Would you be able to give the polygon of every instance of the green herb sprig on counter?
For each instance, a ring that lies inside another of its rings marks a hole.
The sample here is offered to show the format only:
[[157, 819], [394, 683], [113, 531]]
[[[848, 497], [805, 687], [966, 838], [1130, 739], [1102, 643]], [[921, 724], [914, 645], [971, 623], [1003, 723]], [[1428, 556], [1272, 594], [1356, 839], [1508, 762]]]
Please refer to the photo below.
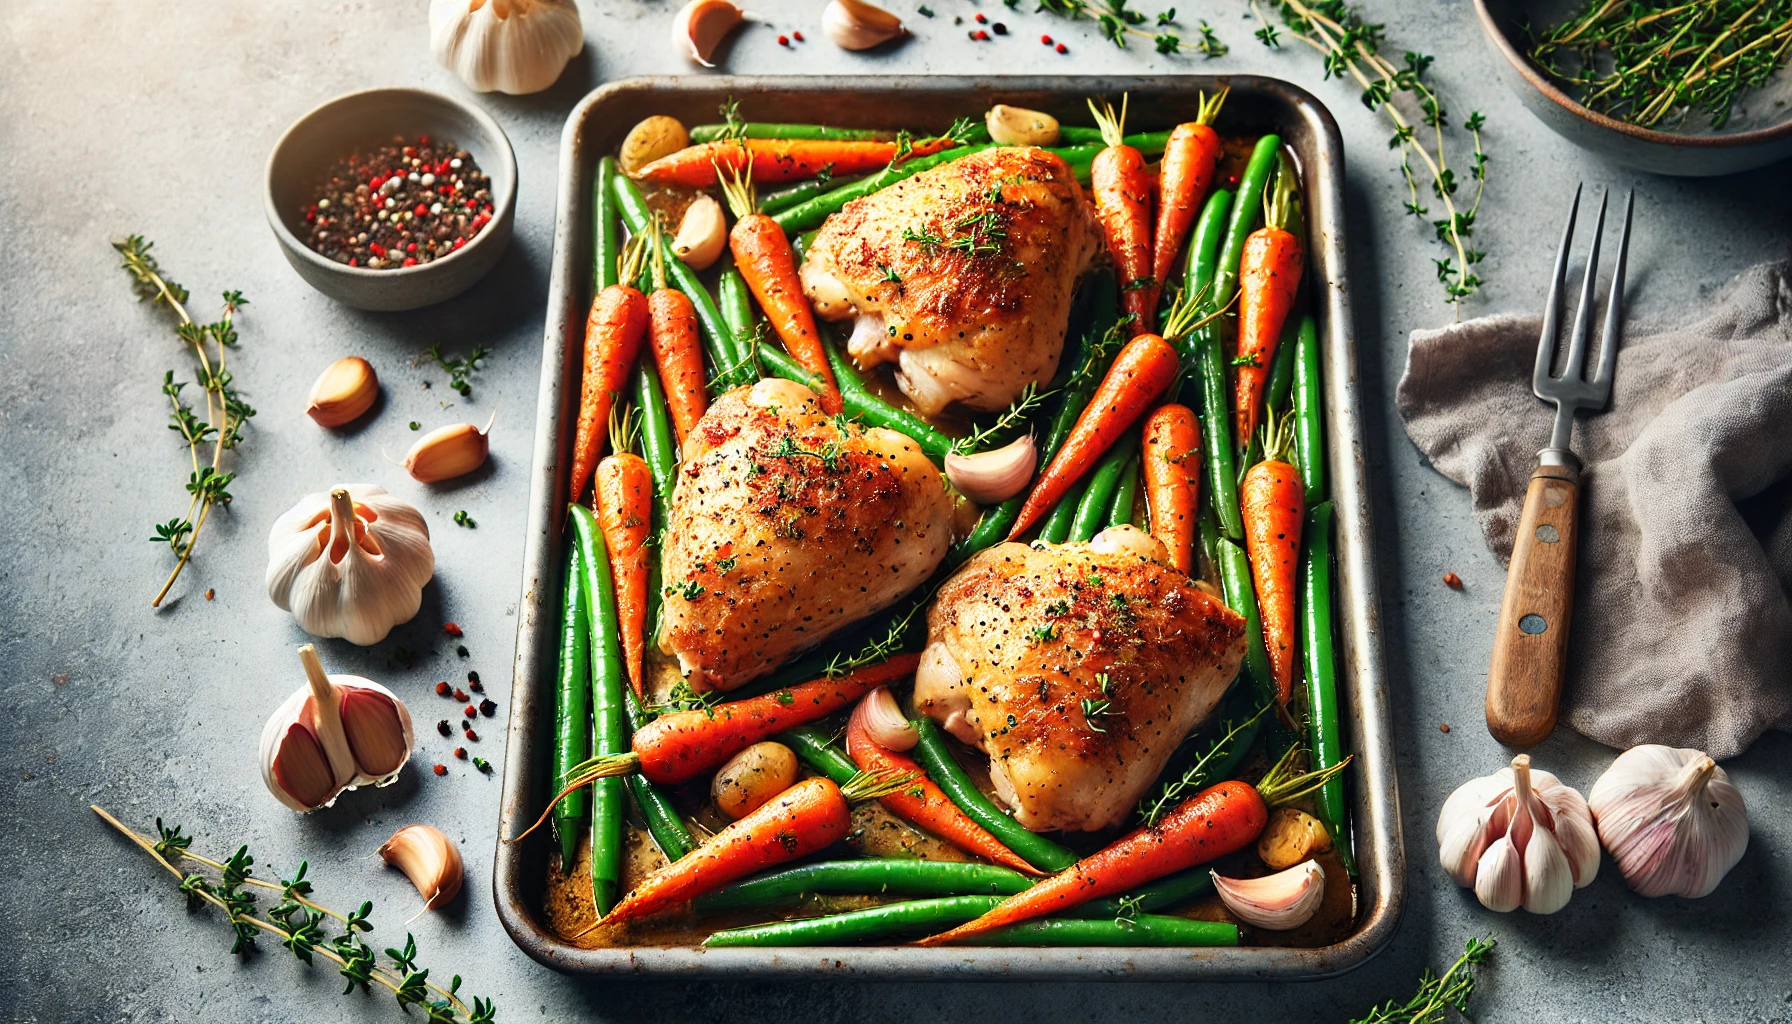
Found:
[[[151, 251], [153, 244], [137, 234], [111, 244], [122, 258], [121, 266], [132, 278], [137, 299], [167, 306], [179, 318], [176, 333], [198, 361], [197, 381], [204, 392], [205, 416], [200, 417], [181, 394], [188, 382], [174, 380], [174, 370], [166, 371], [161, 390], [171, 404], [169, 429], [178, 432], [190, 454], [191, 472], [185, 488], [191, 494], [186, 514], [155, 525], [151, 543], [168, 544], [178, 562], [151, 603], [158, 608], [186, 566], [212, 510], [233, 500], [229, 488], [236, 474], [223, 471], [223, 455], [241, 444], [243, 427], [256, 411], [241, 399], [227, 364], [229, 351], [237, 348], [239, 341], [233, 315], [248, 302], [239, 291], [225, 291], [220, 319], [210, 323], [196, 323], [186, 309], [189, 291], [164, 275]], [[202, 458], [201, 446], [211, 444], [211, 459]]]
[[[1175, 7], [1162, 10], [1153, 17], [1130, 7], [1130, 0], [1037, 0], [1037, 9], [1071, 20], [1091, 20], [1096, 22], [1102, 37], [1125, 50], [1129, 37], [1149, 39], [1158, 53], [1173, 54], [1184, 51], [1198, 52], [1209, 59], [1223, 56], [1229, 50], [1205, 20], [1198, 22], [1196, 39], [1185, 40], [1171, 29], [1178, 24]], [[1009, 9], [1019, 9], [1020, 0], [1002, 0]]]
[[[424, 1008], [430, 1024], [492, 1024], [496, 1010], [491, 1000], [474, 997], [470, 1005], [458, 995], [463, 980], [456, 974], [446, 988], [428, 982], [429, 970], [417, 968], [415, 939], [407, 933], [404, 948], [386, 948], [385, 955], [391, 966], [381, 966], [374, 950], [360, 936], [372, 930], [370, 900], [346, 916], [312, 901], [313, 884], [305, 878], [308, 865], [302, 861], [294, 877], [274, 883], [253, 877], [254, 858], [243, 845], [226, 862], [213, 860], [191, 852], [192, 838], [156, 819], [158, 838], [154, 841], [133, 831], [97, 805], [90, 808], [180, 880], [179, 888], [192, 905], [211, 904], [224, 912], [236, 936], [230, 952], [238, 956], [258, 952], [257, 939], [268, 935], [309, 966], [314, 955], [334, 963], [347, 982], [343, 994], [377, 985], [390, 990], [402, 1010], [414, 1005]], [[279, 893], [281, 901], [259, 917], [255, 888]], [[331, 939], [324, 930], [331, 920], [340, 924], [342, 934]], [[189, 861], [211, 871], [185, 871], [181, 865]]]
[[1645, 127], [1655, 127], [1676, 110], [1682, 121], [1695, 110], [1705, 112], [1713, 129], [1725, 127], [1739, 92], [1762, 86], [1783, 66], [1792, 47], [1792, 0], [1696, 0], [1673, 4], [1649, 5], [1605, 1], [1589, 4], [1585, 13], [1537, 37], [1529, 55], [1541, 66], [1580, 94], [1579, 101], [1590, 109]]
[[1435, 976], [1428, 968], [1421, 974], [1418, 992], [1404, 1003], [1389, 1002], [1372, 1010], [1366, 1016], [1353, 1019], [1349, 1024], [1443, 1024], [1449, 1008], [1468, 1018], [1468, 1002], [1476, 983], [1475, 968], [1485, 962], [1495, 946], [1495, 941], [1469, 938], [1464, 954], [1441, 976]]
[[[1481, 142], [1486, 118], [1474, 111], [1462, 124], [1474, 146], [1467, 170], [1475, 184], [1473, 201], [1464, 209], [1455, 200], [1461, 183], [1446, 156], [1445, 135], [1449, 117], [1435, 88], [1424, 78], [1435, 58], [1408, 50], [1399, 67], [1379, 53], [1385, 41], [1384, 25], [1367, 22], [1346, 0], [1270, 0], [1285, 26], [1281, 31], [1272, 23], [1257, 0], [1252, 0], [1252, 9], [1262, 26], [1254, 35], [1268, 47], [1278, 49], [1283, 33], [1315, 49], [1324, 56], [1326, 78], [1350, 76], [1363, 89], [1361, 97], [1368, 109], [1382, 111], [1395, 127], [1388, 146], [1401, 152], [1400, 168], [1409, 192], [1405, 210], [1413, 216], [1429, 220], [1437, 240], [1451, 249], [1451, 255], [1433, 261], [1447, 303], [1458, 304], [1478, 291], [1484, 282], [1475, 271], [1487, 254], [1469, 244], [1485, 187], [1488, 157]], [[1423, 166], [1431, 198], [1426, 198], [1414, 159]], [[1440, 203], [1444, 217], [1433, 219], [1430, 202]], [[1403, 111], [1398, 98], [1406, 97], [1414, 112]], [[1429, 140], [1420, 140], [1420, 127], [1428, 129]]]

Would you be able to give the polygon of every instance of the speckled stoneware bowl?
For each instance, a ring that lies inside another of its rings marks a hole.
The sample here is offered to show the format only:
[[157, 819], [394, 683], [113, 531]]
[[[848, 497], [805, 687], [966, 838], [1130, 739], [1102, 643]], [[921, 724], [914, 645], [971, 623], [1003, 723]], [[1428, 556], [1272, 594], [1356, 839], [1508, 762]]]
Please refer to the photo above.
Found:
[[1496, 63], [1503, 78], [1523, 103], [1551, 129], [1577, 145], [1614, 162], [1645, 171], [1676, 176], [1714, 176], [1754, 169], [1792, 157], [1792, 76], [1784, 68], [1767, 86], [1742, 95], [1730, 122], [1721, 131], [1706, 128], [1701, 114], [1692, 115], [1684, 132], [1666, 132], [1647, 129], [1591, 111], [1574, 100], [1526, 56], [1530, 44], [1527, 26], [1554, 26], [1586, 10], [1586, 0], [1475, 0], [1476, 10], [1490, 45], [1500, 57]]
[[[306, 282], [337, 301], [361, 309], [387, 311], [415, 309], [451, 298], [466, 290], [492, 269], [512, 239], [518, 173], [512, 148], [500, 126], [485, 112], [444, 95], [420, 89], [393, 87], [353, 92], [324, 103], [295, 122], [276, 143], [267, 163], [265, 203], [268, 220], [289, 262]], [[493, 218], [457, 252], [416, 266], [385, 271], [340, 265], [307, 247], [299, 236], [305, 229], [302, 213], [319, 178], [355, 148], [420, 133], [451, 141], [469, 152], [491, 182]]]

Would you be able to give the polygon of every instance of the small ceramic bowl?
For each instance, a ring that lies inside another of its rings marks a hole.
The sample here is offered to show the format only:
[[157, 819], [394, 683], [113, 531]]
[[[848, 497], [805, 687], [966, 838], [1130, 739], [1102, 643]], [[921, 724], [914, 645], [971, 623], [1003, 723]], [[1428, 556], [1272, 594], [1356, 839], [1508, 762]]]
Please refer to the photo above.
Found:
[[[355, 308], [384, 311], [409, 310], [439, 302], [464, 292], [491, 270], [511, 241], [518, 175], [512, 146], [499, 125], [483, 111], [444, 95], [414, 88], [380, 88], [346, 94], [317, 107], [295, 122], [276, 143], [267, 163], [265, 203], [268, 220], [289, 262], [305, 281], [329, 297]], [[318, 181], [335, 163], [359, 147], [391, 141], [396, 135], [414, 139], [420, 133], [447, 140], [468, 151], [491, 182], [493, 214], [489, 223], [457, 251], [427, 263], [398, 269], [376, 270], [342, 265], [308, 248], [299, 236], [306, 231], [303, 215]]]
[[[1523, 103], [1550, 128], [1574, 144], [1617, 163], [1653, 173], [1682, 176], [1714, 176], [1750, 170], [1792, 157], [1792, 104], [1783, 103], [1791, 78], [1783, 74], [1759, 92], [1773, 91], [1773, 95], [1749, 97], [1746, 102], [1757, 111], [1719, 131], [1690, 129], [1685, 133], [1651, 130], [1589, 110], [1565, 93], [1556, 82], [1529, 59], [1526, 25], [1556, 25], [1586, 9], [1586, 0], [1475, 0], [1475, 7], [1489, 43], [1501, 59], [1496, 62], [1502, 77]], [[1692, 121], [1702, 122], [1701, 115], [1693, 114]]]

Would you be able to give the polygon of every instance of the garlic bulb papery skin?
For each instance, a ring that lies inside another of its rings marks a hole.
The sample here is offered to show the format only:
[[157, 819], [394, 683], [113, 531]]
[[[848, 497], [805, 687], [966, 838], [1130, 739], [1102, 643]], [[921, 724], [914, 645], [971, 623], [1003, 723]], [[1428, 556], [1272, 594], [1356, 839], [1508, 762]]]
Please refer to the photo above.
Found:
[[432, 50], [439, 63], [455, 72], [468, 87], [479, 92], [500, 91], [514, 96], [538, 92], [555, 83], [569, 61], [583, 50], [584, 40], [581, 18], [574, 0], [432, 0], [429, 17]]
[[1631, 888], [1647, 897], [1674, 895], [1696, 898], [1708, 895], [1743, 856], [1748, 844], [1747, 811], [1742, 795], [1712, 758], [1698, 750], [1651, 744], [1635, 747], [1620, 755], [1590, 790], [1588, 801], [1599, 837]]
[[269, 563], [266, 579], [269, 596], [278, 607], [292, 612], [301, 627], [314, 636], [343, 638], [365, 647], [379, 642], [397, 625], [414, 618], [420, 606], [422, 588], [433, 576], [434, 560], [427, 524], [419, 510], [371, 484], [353, 484], [307, 495], [274, 523], [269, 538]]
[[1228, 878], [1210, 872], [1217, 893], [1227, 909], [1245, 923], [1267, 930], [1285, 931], [1297, 928], [1311, 919], [1323, 903], [1325, 878], [1323, 868], [1316, 862], [1309, 860], [1270, 875], [1247, 879]]
[[298, 650], [308, 680], [270, 715], [261, 738], [260, 761], [264, 783], [274, 796], [294, 811], [307, 812], [331, 805], [343, 790], [368, 785], [384, 786], [394, 781], [414, 749], [415, 739], [408, 709], [397, 696], [380, 684], [356, 675], [326, 675], [311, 644]]
[[1460, 885], [1473, 889], [1482, 905], [1501, 913], [1521, 907], [1534, 914], [1551, 914], [1566, 906], [1574, 889], [1590, 884], [1597, 872], [1601, 852], [1587, 803], [1577, 791], [1561, 783], [1552, 773], [1531, 768], [1528, 754], [1515, 756], [1509, 769], [1464, 783], [1445, 801], [1436, 830], [1441, 865]]

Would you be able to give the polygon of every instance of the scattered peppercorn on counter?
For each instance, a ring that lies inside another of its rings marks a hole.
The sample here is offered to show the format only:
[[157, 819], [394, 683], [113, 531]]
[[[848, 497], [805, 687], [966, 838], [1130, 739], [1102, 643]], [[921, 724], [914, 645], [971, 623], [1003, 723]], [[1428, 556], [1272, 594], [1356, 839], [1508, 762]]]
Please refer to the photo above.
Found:
[[[582, 945], [830, 946], [869, 943], [1071, 946], [1329, 945], [1350, 932], [1357, 913], [1333, 636], [1331, 539], [1319, 341], [1302, 280], [1307, 239], [1296, 172], [1277, 136], [1229, 137], [1219, 92], [1190, 124], [1127, 134], [1126, 119], [1153, 120], [1118, 96], [1089, 127], [1008, 106], [938, 136], [737, 120], [672, 131], [656, 116], [641, 131], [689, 143], [624, 172], [606, 156], [594, 176], [592, 292], [566, 522], [550, 798], [528, 813], [558, 838], [547, 849], [546, 918], [562, 937]], [[955, 575], [1009, 572], [1032, 550], [1062, 599], [1017, 598], [950, 645]], [[986, 490], [1013, 473], [974, 474], [981, 508], [942, 482], [945, 459], [1032, 444], [1036, 470], [1006, 495]], [[736, 220], [717, 268], [700, 278], [680, 217], [722, 189]], [[990, 358], [953, 358], [992, 335], [1010, 345], [1061, 344], [1032, 380], [991, 382]], [[1061, 780], [1133, 753], [1157, 771], [1127, 783], [1031, 783], [1029, 757]], [[1004, 321], [989, 310], [1037, 301], [1059, 282], [1074, 291], [1063, 326]], [[1156, 618], [1169, 605], [1193, 608], [1208, 635], [1191, 647], [1192, 620]], [[1173, 653], [1168, 677], [1145, 672], [1153, 648]], [[1002, 142], [1020, 123], [1037, 148]], [[856, 279], [855, 250], [876, 270]]]

